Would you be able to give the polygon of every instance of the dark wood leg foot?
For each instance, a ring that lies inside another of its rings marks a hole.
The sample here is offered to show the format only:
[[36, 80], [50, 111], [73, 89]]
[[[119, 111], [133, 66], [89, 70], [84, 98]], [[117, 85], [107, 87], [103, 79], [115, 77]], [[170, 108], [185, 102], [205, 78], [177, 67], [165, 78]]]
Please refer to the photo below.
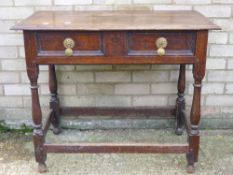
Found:
[[190, 174], [195, 172], [194, 161], [194, 154], [191, 148], [189, 151], [190, 152], [186, 154], [187, 162], [188, 163], [186, 169], [187, 173], [189, 173]]
[[195, 139], [196, 138], [191, 135], [188, 136], [189, 147], [189, 151], [186, 156], [187, 160], [187, 170], [186, 168], [187, 173], [191, 173], [190, 174], [195, 172], [195, 168], [194, 165], [196, 161], [195, 160], [195, 146], [193, 145], [196, 145]]
[[53, 131], [53, 133], [56, 135], [60, 134], [62, 131], [62, 129], [60, 127], [58, 128], [59, 127], [55, 128], [54, 126]]
[[51, 122], [53, 126], [53, 133], [57, 135], [58, 134], [62, 132], [60, 124], [61, 122], [59, 106], [59, 100], [57, 96], [57, 81], [56, 77], [55, 66], [53, 65], [49, 65], [49, 87], [51, 95], [50, 104], [50, 108], [53, 109], [53, 116], [51, 120]]
[[194, 165], [187, 165], [187, 168], [186, 169], [187, 173], [191, 174], [195, 173], [195, 169]]
[[40, 125], [34, 125], [33, 135], [33, 139], [35, 154], [36, 161], [40, 164], [44, 164], [45, 166], [45, 162], [47, 157], [46, 153], [44, 149], [44, 136], [42, 128], [42, 127], [41, 123]]
[[179, 127], [177, 127], [175, 131], [175, 134], [178, 135], [182, 135], [184, 130], [183, 128]]
[[184, 125], [183, 112], [181, 111], [185, 110], [185, 101], [184, 97], [185, 85], [185, 66], [183, 63], [181, 66], [180, 64], [179, 76], [177, 90], [178, 88], [178, 96], [176, 100], [176, 123], [175, 134], [178, 135], [182, 135], [184, 130]]
[[39, 163], [38, 166], [38, 172], [40, 173], [44, 173], [48, 171], [47, 167], [45, 163]]

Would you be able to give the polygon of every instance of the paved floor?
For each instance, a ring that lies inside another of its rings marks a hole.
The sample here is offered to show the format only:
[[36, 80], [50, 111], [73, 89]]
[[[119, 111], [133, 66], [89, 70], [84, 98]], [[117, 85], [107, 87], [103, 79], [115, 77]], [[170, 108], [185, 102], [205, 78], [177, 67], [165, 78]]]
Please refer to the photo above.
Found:
[[[167, 155], [159, 154], [48, 154], [47, 163], [49, 170], [45, 175], [61, 175], [65, 174], [74, 175], [158, 175], [182, 175], [186, 174], [185, 170], [186, 164], [186, 160], [184, 155], [177, 155], [171, 154]], [[200, 159], [196, 167], [196, 174], [201, 175], [233, 175], [233, 130], [207, 130], [201, 132], [201, 144]], [[186, 136], [178, 136], [174, 135], [172, 130], [144, 130], [146, 129], [132, 130], [105, 130], [89, 131], [67, 130], [57, 137], [50, 133], [49, 132], [47, 142], [101, 142], [108, 141], [115, 142], [120, 141], [122, 142], [127, 141], [142, 142], [140, 141], [151, 142], [186, 142]], [[0, 133], [0, 175], [27, 175], [40, 174], [36, 172], [37, 165], [34, 160], [33, 153], [33, 147], [31, 141], [31, 134], [4, 133]]]

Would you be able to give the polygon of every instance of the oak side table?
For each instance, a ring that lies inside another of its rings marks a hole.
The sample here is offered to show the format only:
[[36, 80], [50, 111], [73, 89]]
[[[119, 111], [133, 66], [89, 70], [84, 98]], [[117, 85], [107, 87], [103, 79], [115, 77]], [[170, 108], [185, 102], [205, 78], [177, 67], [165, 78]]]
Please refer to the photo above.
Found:
[[[201, 117], [200, 107], [202, 80], [205, 74], [206, 56], [208, 34], [208, 30], [214, 30], [221, 29], [199, 13], [192, 11], [121, 11], [81, 12], [44, 11], [35, 13], [12, 28], [14, 30], [23, 30], [25, 48], [27, 71], [31, 86], [32, 108], [32, 119], [34, 124], [33, 135], [33, 139], [35, 151], [35, 158], [39, 165], [38, 168], [39, 172], [44, 172], [47, 170], [45, 162], [47, 153], [186, 153], [188, 165], [186, 171], [190, 173], [194, 172], [194, 163], [198, 161], [199, 141], [200, 138], [198, 125]], [[178, 95], [175, 107], [166, 107], [162, 108], [154, 107], [66, 107], [60, 107], [57, 92], [57, 85], [55, 65], [61, 65], [92, 64], [176, 64], [180, 65], [178, 84]], [[64, 144], [49, 144], [45, 142], [45, 137], [50, 124], [52, 124], [54, 134], [59, 134], [61, 131], [60, 123], [61, 119], [61, 115], [65, 116], [74, 115], [89, 115], [136, 116], [141, 117], [150, 116], [156, 114], [163, 116], [168, 116], [173, 115], [176, 119], [176, 127], [175, 134], [180, 135], [186, 127], [188, 135], [188, 143], [182, 144], [130, 143], [126, 144], [120, 143], [78, 143], [74, 145]], [[51, 93], [50, 108], [51, 109], [44, 125], [42, 125], [42, 116], [38, 93], [38, 85], [37, 81], [39, 73], [39, 65], [49, 65], [49, 88]], [[186, 64], [193, 64], [194, 90], [191, 111], [189, 121], [185, 115], [185, 101], [184, 97], [185, 83], [185, 68]]]

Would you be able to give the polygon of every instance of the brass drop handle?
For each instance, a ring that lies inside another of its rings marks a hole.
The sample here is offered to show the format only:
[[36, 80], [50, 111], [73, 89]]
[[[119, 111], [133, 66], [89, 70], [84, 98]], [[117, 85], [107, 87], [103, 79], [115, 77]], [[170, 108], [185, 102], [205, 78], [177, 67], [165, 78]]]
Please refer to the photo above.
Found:
[[64, 53], [66, 57], [67, 56], [72, 56], [73, 54], [73, 50], [72, 50], [75, 45], [75, 43], [73, 39], [71, 38], [66, 38], [63, 42], [64, 47], [66, 48]]
[[161, 56], [165, 55], [165, 47], [166, 49], [168, 42], [167, 44], [167, 39], [163, 37], [159, 37], [156, 41], [156, 45], [158, 49], [157, 48], [157, 53], [160, 57]]

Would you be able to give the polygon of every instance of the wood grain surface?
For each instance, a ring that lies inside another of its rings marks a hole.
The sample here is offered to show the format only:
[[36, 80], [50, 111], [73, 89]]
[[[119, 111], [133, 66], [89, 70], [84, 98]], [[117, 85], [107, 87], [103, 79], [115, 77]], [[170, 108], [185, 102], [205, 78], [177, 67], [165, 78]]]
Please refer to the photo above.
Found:
[[20, 30], [83, 30], [147, 30], [193, 30], [216, 29], [220, 29], [218, 25], [213, 24], [210, 20], [199, 13], [194, 11], [103, 11], [99, 12], [95, 11], [79, 12], [55, 11], [40, 11], [35, 13], [31, 16], [13, 27], [11, 29]]

